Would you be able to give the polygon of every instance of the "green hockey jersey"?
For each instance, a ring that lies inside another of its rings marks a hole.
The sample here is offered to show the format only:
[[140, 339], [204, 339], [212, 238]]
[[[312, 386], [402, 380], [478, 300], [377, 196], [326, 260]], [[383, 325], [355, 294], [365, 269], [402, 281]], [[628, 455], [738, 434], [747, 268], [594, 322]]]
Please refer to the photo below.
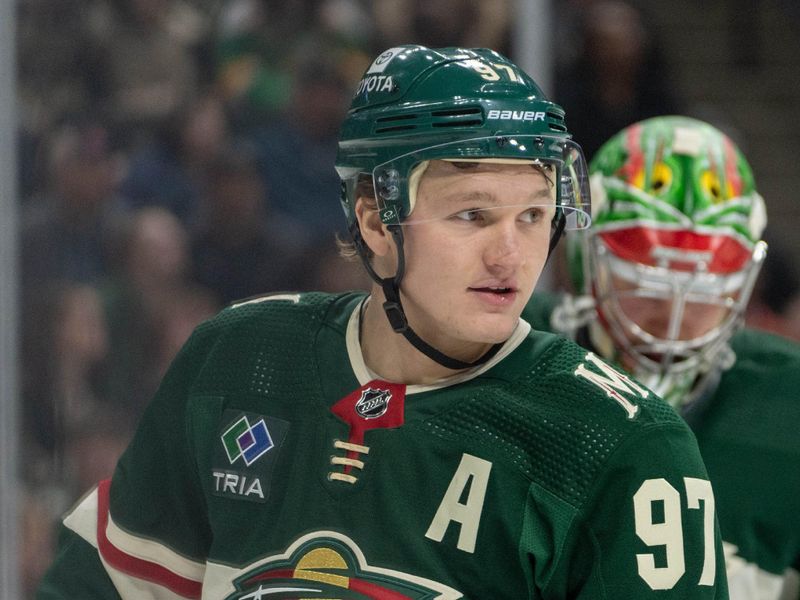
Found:
[[364, 363], [359, 344], [359, 310], [363, 294], [272, 296], [231, 307], [198, 329], [177, 356], [112, 477], [88, 495], [65, 517], [59, 554], [41, 586], [38, 598], [225, 599], [454, 599], [458, 598], [567, 599], [728, 598], [713, 492], [692, 432], [665, 402], [569, 340], [536, 331], [521, 319], [512, 337], [489, 363], [432, 384], [407, 386], [380, 380]]
[[[730, 598], [745, 600], [777, 600], [781, 595], [786, 568], [800, 569], [800, 419], [800, 346], [784, 338], [755, 330], [743, 329], [730, 340], [736, 357], [733, 367], [721, 373], [718, 384], [684, 409], [684, 416], [695, 433], [713, 485], [726, 557]], [[551, 330], [550, 315], [560, 300], [553, 295], [537, 294], [522, 315], [537, 329]]]

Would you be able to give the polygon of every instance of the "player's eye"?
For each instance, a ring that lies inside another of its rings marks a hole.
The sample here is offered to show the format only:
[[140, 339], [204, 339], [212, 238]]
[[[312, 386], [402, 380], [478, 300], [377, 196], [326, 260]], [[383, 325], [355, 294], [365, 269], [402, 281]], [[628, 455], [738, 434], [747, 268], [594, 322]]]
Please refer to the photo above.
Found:
[[521, 213], [520, 220], [526, 223], [534, 224], [542, 221], [544, 216], [544, 209], [541, 207], [532, 207]]
[[484, 217], [481, 210], [477, 209], [471, 209], [469, 210], [461, 211], [453, 215], [453, 218], [456, 219], [469, 222], [477, 222], [483, 219]]

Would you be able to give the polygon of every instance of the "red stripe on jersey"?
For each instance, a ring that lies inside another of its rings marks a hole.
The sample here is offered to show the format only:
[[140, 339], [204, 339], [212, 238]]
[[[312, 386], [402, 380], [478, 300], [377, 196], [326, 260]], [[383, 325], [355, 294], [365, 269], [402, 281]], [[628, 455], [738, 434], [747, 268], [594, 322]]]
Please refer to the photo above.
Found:
[[393, 591], [361, 579], [350, 578], [349, 589], [362, 594], [369, 598], [376, 600], [411, 600], [410, 597], [398, 592]]
[[202, 591], [202, 583], [176, 574], [159, 564], [132, 556], [114, 546], [106, 534], [109, 516], [109, 502], [110, 480], [103, 480], [98, 487], [98, 506], [97, 539], [100, 552], [104, 560], [116, 569], [130, 576], [155, 583], [168, 589], [174, 593], [186, 598], [200, 599]]
[[278, 579], [295, 580], [295, 568], [288, 568], [286, 569], [274, 569], [260, 573], [248, 579], [244, 583], [244, 587], [252, 586], [255, 582], [272, 579]]

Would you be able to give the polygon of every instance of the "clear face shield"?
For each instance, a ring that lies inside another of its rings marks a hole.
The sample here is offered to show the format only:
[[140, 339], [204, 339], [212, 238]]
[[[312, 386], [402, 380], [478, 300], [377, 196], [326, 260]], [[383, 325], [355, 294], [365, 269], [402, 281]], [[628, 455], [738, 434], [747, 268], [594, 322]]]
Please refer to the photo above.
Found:
[[674, 390], [677, 381], [683, 380], [689, 388], [698, 377], [725, 361], [726, 343], [739, 325], [766, 253], [766, 244], [759, 242], [754, 248], [751, 259], [741, 270], [726, 274], [709, 273], [700, 260], [691, 269], [688, 262], [680, 269], [647, 265], [618, 258], [596, 234], [590, 242], [595, 276], [594, 280], [597, 309], [617, 346], [621, 346], [623, 356], [632, 361], [635, 374], [666, 399]]
[[[591, 223], [590, 197], [586, 164], [580, 147], [569, 139], [531, 135], [507, 136], [499, 135], [459, 141], [433, 146], [397, 157], [376, 167], [372, 173], [378, 208], [383, 223], [406, 226], [450, 218], [456, 215], [466, 219], [490, 217], [494, 211], [512, 208], [522, 211], [530, 210], [530, 218], [546, 220], [548, 224], [563, 221], [562, 229], [586, 229]], [[460, 211], [445, 202], [426, 208], [424, 216], [414, 213], [420, 181], [428, 169], [448, 170], [460, 169], [465, 174], [480, 165], [489, 170], [504, 165], [526, 165], [542, 177], [520, 178], [524, 183], [514, 191], [514, 203], [491, 206], [486, 202], [477, 202], [473, 209]], [[443, 166], [433, 161], [448, 163]]]

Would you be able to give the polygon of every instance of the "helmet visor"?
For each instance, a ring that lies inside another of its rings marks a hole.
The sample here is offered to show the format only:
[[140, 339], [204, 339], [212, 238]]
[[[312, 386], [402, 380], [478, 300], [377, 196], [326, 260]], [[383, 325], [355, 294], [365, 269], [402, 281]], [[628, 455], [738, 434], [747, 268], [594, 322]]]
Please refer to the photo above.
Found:
[[[591, 223], [590, 197], [586, 164], [580, 147], [569, 139], [555, 137], [527, 135], [515, 136], [499, 135], [458, 141], [428, 147], [395, 158], [376, 167], [373, 172], [373, 179], [379, 211], [383, 222], [389, 224], [407, 221], [409, 225], [414, 222], [409, 216], [413, 213], [419, 181], [431, 160], [439, 160], [460, 163], [530, 164], [533, 169], [542, 174], [548, 185], [529, 190], [519, 190], [519, 206], [537, 208], [565, 216], [565, 229], [586, 229]], [[444, 208], [441, 217], [447, 217]]]

